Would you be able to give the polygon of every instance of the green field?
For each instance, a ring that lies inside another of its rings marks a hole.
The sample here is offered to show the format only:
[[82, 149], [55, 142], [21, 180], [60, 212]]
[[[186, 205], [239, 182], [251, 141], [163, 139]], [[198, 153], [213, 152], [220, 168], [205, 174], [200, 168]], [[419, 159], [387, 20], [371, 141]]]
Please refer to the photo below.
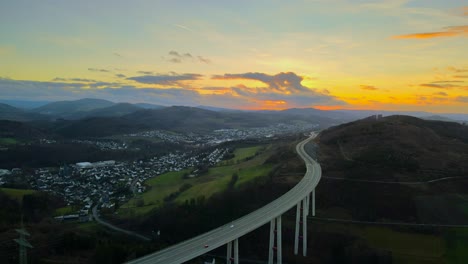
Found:
[[14, 138], [0, 138], [0, 145], [12, 145], [17, 144], [17, 140]]
[[[391, 252], [394, 263], [399, 264], [414, 263], [419, 264], [445, 263], [446, 241], [440, 236], [410, 232], [397, 231], [388, 227], [376, 226], [357, 226], [353, 224], [323, 223], [318, 223], [317, 228], [322, 231], [336, 232], [353, 235], [362, 239], [371, 247]], [[454, 249], [455, 251], [464, 249], [460, 243], [459, 247]], [[468, 242], [465, 242], [465, 247]]]
[[20, 202], [22, 202], [24, 195], [27, 195], [37, 193], [37, 191], [36, 190], [26, 189], [22, 189], [4, 188], [0, 188], [0, 191], [4, 193], [11, 198], [16, 200]]
[[[174, 192], [178, 191], [180, 187], [186, 182], [192, 180], [192, 179], [183, 180], [183, 175], [190, 172], [190, 170], [185, 170], [177, 172], [169, 172], [147, 180], [144, 184], [150, 188], [143, 193], [128, 201], [126, 204], [122, 205], [119, 211], [119, 214], [124, 215], [129, 215], [126, 209], [131, 208], [136, 215], [144, 214], [150, 211], [155, 208], [160, 207], [163, 203], [163, 199], [167, 196]], [[137, 207], [138, 200], [142, 199], [145, 205]]]
[[234, 150], [234, 157], [228, 160], [221, 162], [220, 165], [232, 164], [232, 163], [236, 162], [240, 162], [248, 158], [255, 156], [262, 148], [262, 146], [252, 146], [254, 147], [250, 147], [238, 148]]
[[85, 232], [95, 233], [97, 230], [101, 228], [101, 227], [97, 222], [93, 221], [90, 222], [80, 223], [77, 224], [77, 228], [82, 231]]
[[450, 230], [446, 232], [446, 243], [447, 245], [446, 258], [449, 264], [467, 263], [468, 257], [468, 228], [455, 228]]
[[[233, 174], [237, 173], [238, 179], [233, 187], [238, 188], [247, 183], [255, 179], [267, 175], [273, 169], [273, 165], [269, 164], [264, 164], [265, 160], [273, 153], [268, 149], [262, 153], [255, 156], [263, 146], [254, 146], [256, 147], [240, 148], [233, 152], [235, 155], [234, 160], [244, 160], [234, 165], [220, 165], [226, 163], [221, 163], [215, 167], [209, 168], [208, 172], [193, 178], [184, 179], [183, 175], [191, 172], [191, 169], [184, 170], [179, 172], [169, 172], [147, 180], [145, 184], [150, 189], [133, 198], [125, 204], [120, 207], [119, 214], [123, 216], [140, 215], [145, 214], [152, 210], [161, 206], [164, 204], [164, 198], [174, 193], [178, 192], [182, 185], [189, 184], [191, 187], [177, 195], [174, 201], [180, 203], [203, 196], [208, 198], [215, 194], [226, 190], [231, 180]], [[255, 157], [251, 159], [245, 160], [249, 157]]]
[[57, 208], [54, 213], [54, 216], [66, 215], [75, 213], [81, 208], [77, 206], [64, 206], [66, 207]]

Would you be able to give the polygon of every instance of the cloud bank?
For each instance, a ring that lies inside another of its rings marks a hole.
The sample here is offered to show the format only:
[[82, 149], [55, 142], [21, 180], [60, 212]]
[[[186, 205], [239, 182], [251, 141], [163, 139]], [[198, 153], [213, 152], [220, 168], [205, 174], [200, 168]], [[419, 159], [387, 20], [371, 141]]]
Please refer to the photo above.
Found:
[[155, 84], [169, 86], [173, 85], [178, 86], [179, 86], [181, 81], [194, 80], [198, 80], [200, 79], [204, 76], [200, 74], [188, 73], [184, 73], [186, 74], [170, 74], [164, 75], [166, 74], [158, 75], [147, 75], [131, 77], [127, 78], [127, 80], [131, 80], [144, 84]]
[[[101, 98], [123, 102], [145, 102], [166, 105], [182, 105], [195, 106], [199, 104], [242, 109], [281, 109], [295, 107], [312, 107], [316, 105], [344, 106], [345, 102], [329, 94], [326, 89], [320, 89], [310, 88], [302, 85], [303, 77], [292, 72], [280, 73], [273, 75], [257, 72], [249, 73], [214, 75], [210, 79], [223, 80], [239, 79], [240, 84], [233, 86], [191, 86], [195, 82], [201, 80], [206, 81], [204, 74], [188, 73], [179, 74], [172, 72], [167, 74], [156, 74], [127, 77], [119, 74], [117, 82], [105, 82], [88, 79], [72, 78], [56, 78], [52, 81], [48, 82], [0, 78], [0, 98], [11, 99], [64, 100], [72, 100], [86, 97]], [[242, 84], [242, 80], [256, 80], [262, 82], [267, 86], [257, 87], [250, 87]]]

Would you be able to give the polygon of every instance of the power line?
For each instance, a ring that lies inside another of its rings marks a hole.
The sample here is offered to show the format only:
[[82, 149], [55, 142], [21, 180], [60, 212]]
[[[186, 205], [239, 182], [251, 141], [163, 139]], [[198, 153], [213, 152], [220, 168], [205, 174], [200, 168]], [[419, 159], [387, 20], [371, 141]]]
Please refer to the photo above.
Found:
[[324, 179], [339, 180], [357, 182], [373, 183], [386, 184], [411, 184], [409, 185], [418, 184], [425, 184], [454, 179], [468, 179], [468, 177], [461, 176], [440, 178], [427, 181], [411, 181], [413, 182], [407, 181], [384, 181], [372, 180], [356, 179], [352, 179], [341, 177], [337, 177], [323, 176], [322, 178]]
[[430, 227], [438, 227], [459, 228], [468, 228], [468, 224], [455, 225], [451, 224], [443, 224], [423, 223], [419, 223], [397, 222], [386, 222], [370, 221], [350, 220], [346, 219], [330, 218], [312, 217], [308, 217], [309, 219], [321, 221], [333, 222], [348, 223], [358, 224], [379, 225], [383, 225], [404, 226], [409, 226]]
[[25, 237], [31, 235], [24, 229], [23, 220], [21, 224], [21, 229], [15, 229], [18, 234], [19, 232], [20, 237], [18, 239], [14, 239], [14, 240], [18, 245], [19, 243], [19, 263], [22, 264], [26, 264], [28, 263], [27, 258], [27, 248], [33, 248], [33, 246], [27, 241]]

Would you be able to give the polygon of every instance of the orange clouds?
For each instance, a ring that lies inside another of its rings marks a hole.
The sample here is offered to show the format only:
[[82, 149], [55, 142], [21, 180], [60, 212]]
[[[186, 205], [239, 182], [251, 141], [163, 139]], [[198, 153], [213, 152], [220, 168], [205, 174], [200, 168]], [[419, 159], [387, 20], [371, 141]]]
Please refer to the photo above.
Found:
[[468, 26], [452, 26], [450, 27], [446, 27], [444, 31], [436, 32], [417, 33], [411, 34], [393, 36], [392, 39], [426, 39], [442, 37], [468, 36]]
[[368, 85], [360, 85], [360, 88], [364, 90], [369, 90], [374, 91], [372, 90], [377, 90], [379, 89], [374, 86]]
[[468, 6], [463, 6], [465, 7], [461, 7], [461, 9], [462, 15], [467, 16], [468, 16]]
[[460, 73], [468, 72], [468, 69], [464, 68], [458, 68], [451, 66], [447, 68], [450, 71]]
[[263, 103], [259, 109], [278, 110], [286, 109], [287, 107], [287, 102], [283, 100], [266, 100], [261, 102]]
[[342, 106], [335, 106], [329, 105], [331, 106], [325, 105], [318, 105], [314, 106], [315, 109], [324, 110], [337, 110], [345, 108]]

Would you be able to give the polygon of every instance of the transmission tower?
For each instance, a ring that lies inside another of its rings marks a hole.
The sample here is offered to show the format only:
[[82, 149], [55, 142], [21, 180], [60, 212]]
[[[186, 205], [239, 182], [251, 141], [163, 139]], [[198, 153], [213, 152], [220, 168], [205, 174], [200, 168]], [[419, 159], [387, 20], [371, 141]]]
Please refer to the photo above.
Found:
[[14, 229], [19, 233], [20, 237], [18, 239], [14, 239], [14, 240], [19, 246], [19, 264], [26, 264], [28, 263], [27, 258], [27, 248], [33, 248], [33, 246], [27, 241], [25, 237], [30, 235], [24, 228], [23, 224], [22, 223], [21, 229]]

